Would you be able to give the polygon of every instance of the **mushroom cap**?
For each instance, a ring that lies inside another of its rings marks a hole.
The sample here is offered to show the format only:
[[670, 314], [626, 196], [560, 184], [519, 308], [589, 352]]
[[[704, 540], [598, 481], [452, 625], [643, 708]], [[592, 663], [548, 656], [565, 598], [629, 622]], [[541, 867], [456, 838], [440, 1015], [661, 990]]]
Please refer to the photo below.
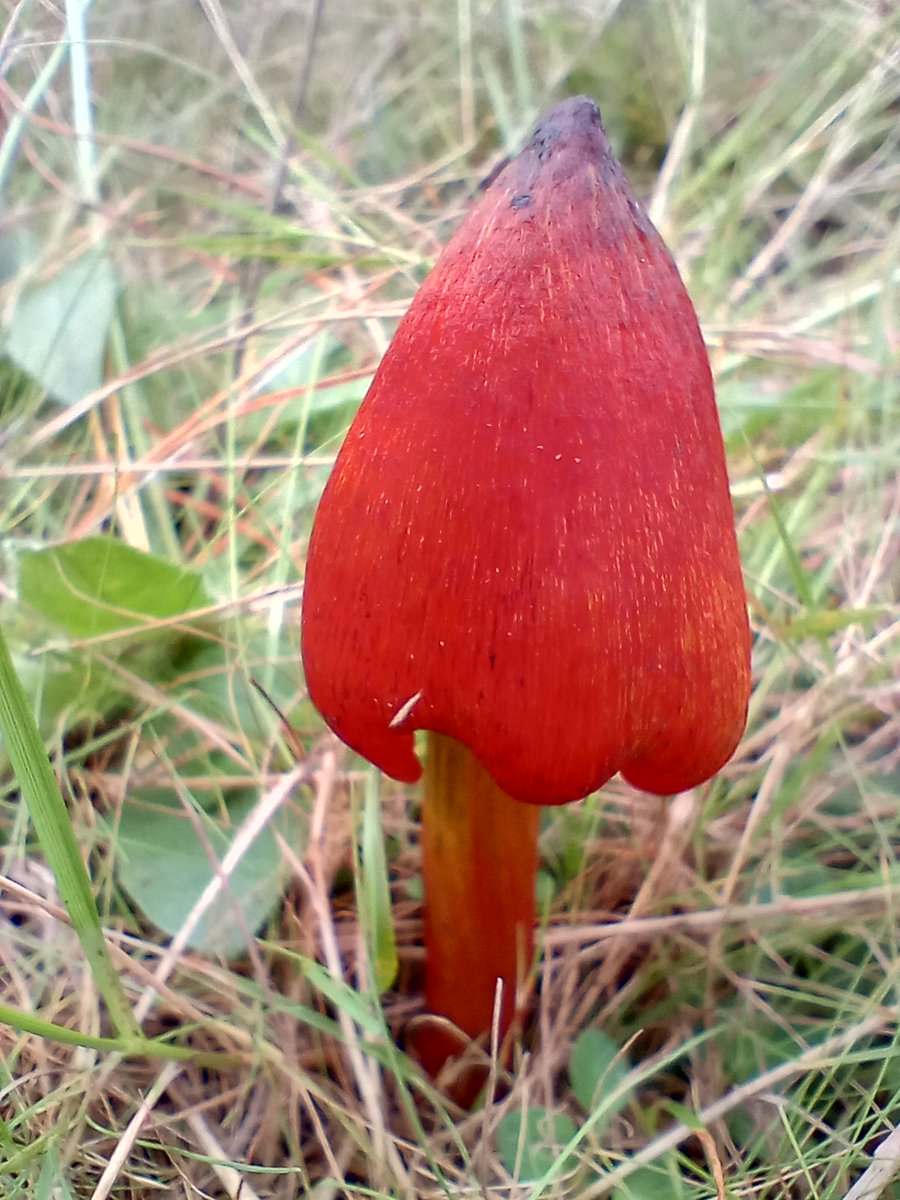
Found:
[[727, 761], [743, 732], [748, 700], [750, 634], [723, 448], [709, 363], [694, 309], [675, 265], [612, 155], [595, 103], [580, 96], [556, 107], [468, 214], [404, 316], [353, 422], [321, 499], [310, 542], [303, 601], [302, 653], [310, 697], [336, 735], [392, 777], [412, 783], [421, 774], [412, 734], [423, 728], [452, 736], [469, 747], [504, 791], [525, 802], [556, 804], [584, 797], [617, 773], [646, 791], [669, 795], [704, 781]]

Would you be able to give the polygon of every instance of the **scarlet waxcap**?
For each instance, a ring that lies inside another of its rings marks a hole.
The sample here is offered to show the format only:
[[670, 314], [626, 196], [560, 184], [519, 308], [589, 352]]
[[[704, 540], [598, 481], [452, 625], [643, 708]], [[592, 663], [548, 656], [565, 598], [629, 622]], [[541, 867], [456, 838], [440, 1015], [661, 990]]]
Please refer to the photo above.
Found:
[[669, 254], [611, 153], [595, 103], [579, 96], [562, 103], [541, 121], [525, 150], [505, 168], [465, 219], [404, 316], [345, 440], [318, 509], [310, 543], [303, 604], [302, 653], [310, 696], [334, 733], [389, 775], [411, 783], [421, 774], [412, 733], [424, 728], [450, 735], [470, 748], [504, 791], [523, 801], [552, 805], [584, 797], [619, 771], [633, 785], [662, 795], [682, 791], [711, 777], [731, 755], [744, 729], [750, 684], [748, 619], [721, 435], [708, 359], [692, 303]]

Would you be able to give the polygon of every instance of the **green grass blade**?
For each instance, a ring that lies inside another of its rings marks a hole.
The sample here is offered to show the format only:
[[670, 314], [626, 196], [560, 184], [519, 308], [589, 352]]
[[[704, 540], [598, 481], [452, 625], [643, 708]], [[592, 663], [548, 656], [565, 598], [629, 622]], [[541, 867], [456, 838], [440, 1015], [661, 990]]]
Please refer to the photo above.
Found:
[[19, 108], [10, 115], [5, 134], [0, 142], [0, 194], [4, 193], [17, 158], [19, 148], [26, 131], [31, 113], [38, 108], [66, 57], [67, 45], [61, 41], [55, 48], [27, 93]]
[[69, 1028], [0, 1003], [0, 1022], [22, 1032], [38, 1036], [48, 1041], [111, 1053], [118, 1053], [128, 1057], [143, 1057], [188, 1063], [215, 1068], [225, 1068], [241, 1065], [244, 1060], [237, 1055], [221, 1052], [197, 1050], [179, 1045], [167, 1040], [138, 1037], [104, 1037]]
[[79, 939], [95, 983], [107, 1006], [119, 1036], [139, 1038], [141, 1034], [122, 984], [109, 956], [89, 878], [80, 854], [63, 798], [51, 768], [46, 751], [4, 638], [0, 629], [0, 733], [47, 862], [54, 875], [59, 892]]
[[398, 962], [392, 914], [388, 867], [381, 818], [378, 773], [370, 770], [367, 777], [362, 826], [360, 910], [365, 917], [376, 988], [381, 995], [390, 988], [397, 976]]

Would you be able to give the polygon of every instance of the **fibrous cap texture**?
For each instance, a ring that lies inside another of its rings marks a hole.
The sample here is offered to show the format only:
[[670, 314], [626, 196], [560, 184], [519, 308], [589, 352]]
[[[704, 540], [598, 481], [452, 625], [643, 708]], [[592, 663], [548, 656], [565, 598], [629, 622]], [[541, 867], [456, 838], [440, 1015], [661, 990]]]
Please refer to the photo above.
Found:
[[618, 771], [639, 788], [668, 795], [705, 781], [730, 757], [744, 728], [749, 688], [749, 629], [722, 443], [708, 360], [694, 310], [674, 263], [611, 154], [595, 104], [581, 97], [566, 101], [542, 120], [524, 151], [503, 170], [467, 216], [405, 314], [344, 443], [318, 509], [309, 549], [303, 607], [302, 650], [310, 697], [339, 737], [390, 775], [410, 783], [421, 773], [412, 742], [416, 728], [446, 733], [469, 746], [504, 791], [526, 802], [556, 804], [585, 796]]

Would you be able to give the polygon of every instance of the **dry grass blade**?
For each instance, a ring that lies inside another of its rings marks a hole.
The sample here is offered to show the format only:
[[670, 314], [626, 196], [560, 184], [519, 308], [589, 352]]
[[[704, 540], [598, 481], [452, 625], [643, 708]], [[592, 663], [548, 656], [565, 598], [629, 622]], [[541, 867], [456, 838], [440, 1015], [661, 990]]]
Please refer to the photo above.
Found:
[[873, 1154], [872, 1161], [863, 1174], [846, 1194], [842, 1200], [878, 1200], [887, 1194], [890, 1187], [900, 1170], [900, 1129], [894, 1128], [891, 1132], [876, 1148]]

